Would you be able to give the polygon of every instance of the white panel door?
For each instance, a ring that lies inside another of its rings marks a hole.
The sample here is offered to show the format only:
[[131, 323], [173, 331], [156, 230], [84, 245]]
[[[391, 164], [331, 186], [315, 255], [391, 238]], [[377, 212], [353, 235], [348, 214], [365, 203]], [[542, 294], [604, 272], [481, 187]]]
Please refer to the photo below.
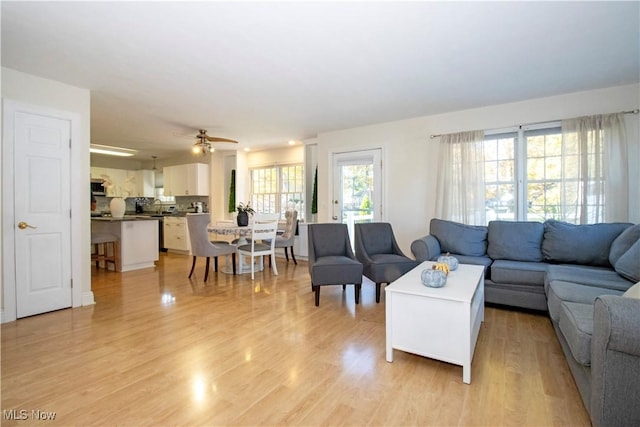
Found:
[[14, 136], [15, 259], [16, 275], [16, 306], [18, 318], [69, 307], [72, 303], [71, 280], [71, 253], [70, 184], [70, 153], [71, 121], [62, 119], [17, 111], [14, 116], [15, 131]]

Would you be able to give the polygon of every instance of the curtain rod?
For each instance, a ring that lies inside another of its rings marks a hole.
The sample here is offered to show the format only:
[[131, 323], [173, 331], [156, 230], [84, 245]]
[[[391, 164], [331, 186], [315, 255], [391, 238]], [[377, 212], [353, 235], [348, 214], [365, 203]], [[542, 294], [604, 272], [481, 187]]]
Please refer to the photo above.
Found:
[[[625, 114], [638, 114], [640, 113], [640, 109], [635, 109], [633, 110], [623, 111], [620, 113]], [[532, 123], [523, 124], [519, 125], [519, 127], [532, 125], [549, 122], [560, 121], [558, 120], [547, 120], [549, 121]], [[442, 134], [434, 134], [430, 135], [430, 139], [432, 139], [437, 138], [442, 136]]]

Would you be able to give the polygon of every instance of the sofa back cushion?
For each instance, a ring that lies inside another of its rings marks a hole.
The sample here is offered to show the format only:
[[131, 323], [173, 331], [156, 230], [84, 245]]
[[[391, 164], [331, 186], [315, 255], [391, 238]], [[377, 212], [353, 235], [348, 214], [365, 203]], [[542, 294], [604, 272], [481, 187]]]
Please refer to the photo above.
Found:
[[608, 267], [612, 267], [609, 261], [609, 255], [613, 241], [625, 230], [633, 224], [626, 223], [603, 223], [587, 225], [575, 225], [554, 220], [547, 220], [544, 224], [544, 236], [542, 244], [542, 253], [545, 261], [555, 263], [565, 263]]
[[609, 261], [612, 266], [615, 266], [618, 259], [626, 253], [636, 242], [640, 241], [640, 224], [636, 224], [623, 231], [612, 243], [609, 255]]
[[473, 226], [445, 220], [436, 219], [432, 219], [430, 223], [430, 234], [438, 239], [443, 253], [448, 253], [473, 256], [485, 256], [487, 247], [487, 234], [488, 230], [486, 226]]
[[640, 241], [638, 241], [630, 247], [617, 261], [614, 266], [615, 271], [622, 276], [634, 282], [640, 281]]
[[488, 247], [487, 252], [490, 258], [497, 260], [508, 260], [519, 261], [540, 262], [543, 260], [541, 247], [544, 233], [544, 224], [537, 222], [492, 221], [488, 224]]

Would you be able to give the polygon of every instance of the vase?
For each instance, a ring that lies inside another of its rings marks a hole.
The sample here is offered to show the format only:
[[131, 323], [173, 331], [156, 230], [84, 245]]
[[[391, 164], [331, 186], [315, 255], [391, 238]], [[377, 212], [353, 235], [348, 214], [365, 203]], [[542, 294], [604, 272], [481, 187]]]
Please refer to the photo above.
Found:
[[126, 208], [126, 203], [124, 199], [122, 198], [117, 197], [110, 200], [110, 208], [111, 216], [114, 218], [122, 218], [124, 215]]
[[248, 226], [249, 219], [248, 217], [248, 213], [246, 212], [238, 212], [237, 219], [237, 224], [242, 227], [244, 226]]

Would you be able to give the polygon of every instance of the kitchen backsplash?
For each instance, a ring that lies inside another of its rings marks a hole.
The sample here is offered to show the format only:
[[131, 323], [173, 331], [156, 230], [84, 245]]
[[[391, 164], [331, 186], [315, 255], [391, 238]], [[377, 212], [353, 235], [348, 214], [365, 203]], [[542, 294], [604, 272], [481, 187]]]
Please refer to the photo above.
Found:
[[[158, 200], [151, 198], [126, 198], [126, 212], [135, 212], [136, 202], [137, 201], [143, 202], [145, 212], [159, 213], [166, 210], [171, 206], [175, 206], [177, 211], [181, 213], [193, 212], [192, 202], [204, 202], [205, 212], [208, 212], [208, 208], [209, 198], [205, 196], [175, 196], [176, 202], [161, 202]], [[107, 197], [96, 196], [96, 212], [110, 212], [110, 200], [113, 198]]]

